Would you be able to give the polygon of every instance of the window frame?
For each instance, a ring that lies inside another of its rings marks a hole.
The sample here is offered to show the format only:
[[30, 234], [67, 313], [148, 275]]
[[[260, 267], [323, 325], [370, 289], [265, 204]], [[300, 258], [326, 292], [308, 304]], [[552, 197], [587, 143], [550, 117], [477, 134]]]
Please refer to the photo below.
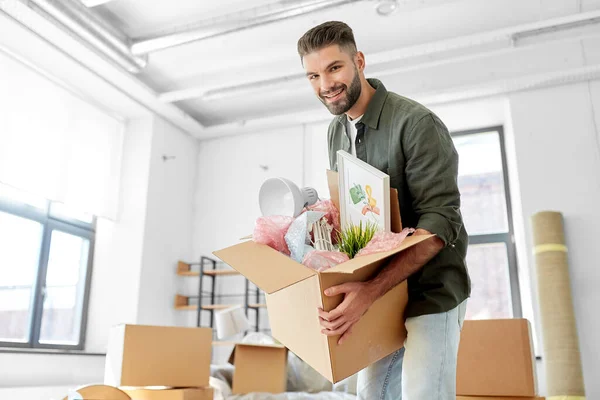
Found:
[[511, 305], [512, 309], [512, 318], [522, 318], [523, 315], [522, 308], [516, 247], [514, 232], [514, 226], [511, 199], [510, 190], [510, 181], [508, 173], [508, 167], [506, 151], [504, 130], [503, 126], [491, 126], [488, 127], [450, 132], [452, 138], [456, 137], [493, 132], [498, 134], [501, 157], [505, 200], [507, 217], [508, 231], [504, 232], [477, 234], [469, 234], [469, 245], [485, 244], [504, 243], [506, 246], [508, 263]]
[[[46, 201], [45, 209], [41, 209], [34, 206], [5, 197], [0, 196], [0, 212], [35, 221], [42, 225], [42, 230], [39, 256], [35, 279], [31, 287], [34, 292], [28, 323], [29, 336], [27, 342], [0, 341], [0, 348], [20, 349], [63, 350], [84, 350], [87, 330], [88, 310], [92, 275], [96, 225], [97, 218], [94, 216], [91, 223], [69, 218], [52, 212], [51, 201]], [[43, 312], [43, 304], [45, 297], [45, 284], [47, 274], [52, 232], [58, 231], [89, 240], [88, 260], [87, 261], [81, 312], [78, 343], [73, 345], [48, 343], [39, 342]]]

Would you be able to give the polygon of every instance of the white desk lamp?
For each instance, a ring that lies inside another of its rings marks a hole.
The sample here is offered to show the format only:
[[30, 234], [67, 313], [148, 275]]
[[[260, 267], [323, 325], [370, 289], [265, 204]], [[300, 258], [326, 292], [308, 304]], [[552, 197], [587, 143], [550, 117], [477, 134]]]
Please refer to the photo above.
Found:
[[259, 193], [259, 204], [263, 216], [281, 215], [282, 216], [296, 217], [300, 215], [304, 207], [315, 204], [319, 198], [317, 192], [314, 188], [306, 187], [301, 189], [290, 180], [283, 178], [272, 178], [265, 181], [261, 187]]
[[225, 339], [244, 332], [250, 329], [250, 324], [241, 305], [233, 306], [216, 312], [215, 315], [216, 330], [218, 339]]

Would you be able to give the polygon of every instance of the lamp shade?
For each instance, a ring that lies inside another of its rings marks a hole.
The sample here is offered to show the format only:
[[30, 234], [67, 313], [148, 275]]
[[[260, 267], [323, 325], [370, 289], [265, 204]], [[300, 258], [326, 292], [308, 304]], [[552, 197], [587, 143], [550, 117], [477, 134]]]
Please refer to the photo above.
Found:
[[306, 187], [301, 189], [291, 181], [285, 178], [270, 178], [264, 182], [259, 191], [259, 204], [263, 216], [279, 215], [283, 216], [296, 217], [301, 214], [304, 207], [315, 204], [318, 199], [318, 194], [314, 188]]
[[222, 339], [234, 336], [234, 335], [242, 333], [250, 329], [250, 324], [241, 305], [239, 306], [235, 306], [216, 312], [215, 315], [216, 330], [218, 339]]

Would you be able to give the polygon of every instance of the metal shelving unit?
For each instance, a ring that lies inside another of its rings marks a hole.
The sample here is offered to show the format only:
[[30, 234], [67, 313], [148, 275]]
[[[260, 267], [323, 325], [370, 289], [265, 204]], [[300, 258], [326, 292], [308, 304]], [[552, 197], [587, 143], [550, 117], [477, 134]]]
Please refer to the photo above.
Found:
[[[221, 269], [216, 267], [220, 262], [208, 257], [202, 256], [199, 262], [195, 263], [188, 263], [183, 261], [179, 261], [177, 267], [177, 274], [181, 276], [190, 277], [198, 277], [199, 279], [197, 295], [187, 296], [176, 294], [175, 299], [175, 308], [178, 310], [195, 310], [197, 313], [196, 322], [196, 326], [201, 327], [202, 312], [209, 312], [209, 327], [213, 327], [215, 310], [225, 309], [240, 303], [224, 304], [217, 304], [217, 299], [235, 298], [243, 297], [246, 316], [250, 319], [250, 311], [254, 311], [254, 329], [256, 332], [260, 331], [260, 309], [266, 307], [264, 300], [264, 293], [259, 289], [255, 287], [251, 289], [251, 284], [245, 277], [245, 289], [244, 293], [236, 294], [216, 294], [216, 279], [223, 277], [240, 276], [239, 272], [231, 269]], [[211, 282], [204, 282], [208, 278]], [[210, 300], [207, 302], [202, 300]]]

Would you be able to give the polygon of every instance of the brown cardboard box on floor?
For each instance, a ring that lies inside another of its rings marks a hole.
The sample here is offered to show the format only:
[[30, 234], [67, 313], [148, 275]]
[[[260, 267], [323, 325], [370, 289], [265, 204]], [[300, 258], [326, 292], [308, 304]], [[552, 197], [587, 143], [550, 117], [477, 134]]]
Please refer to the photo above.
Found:
[[104, 384], [118, 387], [122, 386], [139, 387], [156, 386], [179, 387], [208, 387], [212, 346], [212, 328], [198, 328], [134, 325], [121, 324], [111, 328], [105, 366]]
[[498, 319], [494, 320], [471, 320], [465, 321], [461, 334], [458, 356], [457, 373], [457, 394], [464, 396], [503, 396], [507, 397], [516, 396], [535, 398], [537, 394], [535, 365], [529, 321], [525, 319]]
[[458, 396], [457, 395], [456, 400], [545, 400], [545, 397], [517, 397], [511, 396], [509, 397], [503, 396], [497, 397], [499, 396]]
[[[404, 322], [404, 311], [408, 298], [406, 281], [397, 286], [375, 302], [368, 311], [354, 327], [352, 334], [341, 346], [337, 344], [339, 338], [322, 335], [317, 308], [321, 307], [329, 312], [343, 301], [343, 295], [328, 298], [323, 292], [326, 288], [346, 282], [363, 281], [371, 278], [396, 254], [434, 235], [409, 236], [398, 249], [391, 251], [358, 257], [322, 272], [316, 272], [267, 246], [248, 241], [214, 252], [216, 256], [238, 271], [265, 292], [270, 324], [273, 336], [331, 382], [336, 383], [401, 348], [406, 337]], [[392, 230], [399, 233], [402, 229], [396, 190], [391, 189], [390, 204]], [[327, 171], [332, 201], [338, 202], [337, 172]]]
[[282, 393], [286, 391], [287, 379], [287, 350], [284, 346], [278, 345], [268, 345], [248, 344], [238, 343], [235, 347], [228, 361], [236, 367], [233, 374], [232, 394], [244, 394], [253, 392]]
[[171, 389], [138, 389], [124, 390], [125, 393], [130, 396], [131, 400], [212, 400], [214, 395], [213, 389], [210, 387], [206, 387], [202, 388], [193, 388]]

